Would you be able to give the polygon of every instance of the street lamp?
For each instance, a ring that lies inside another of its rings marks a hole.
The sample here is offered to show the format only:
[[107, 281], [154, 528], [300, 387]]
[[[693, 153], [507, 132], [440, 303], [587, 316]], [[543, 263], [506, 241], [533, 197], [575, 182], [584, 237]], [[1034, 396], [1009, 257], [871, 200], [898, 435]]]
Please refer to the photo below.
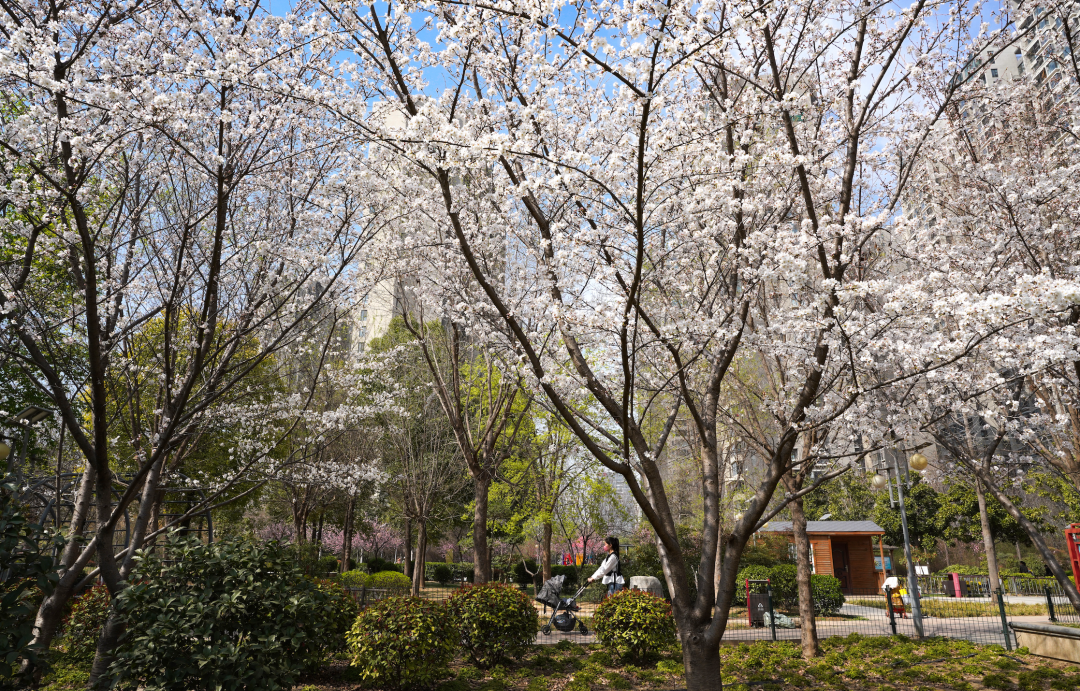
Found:
[[[892, 497], [892, 488], [888, 475], [890, 470], [896, 473], [896, 484], [904, 544], [904, 550], [908, 573], [908, 590], [911, 597], [912, 617], [917, 636], [921, 639], [924, 635], [917, 576], [913, 560], [906, 515], [905, 503], [899, 467], [894, 456], [892, 460], [892, 468], [884, 464], [885, 476], [878, 472], [871, 481], [873, 486], [878, 490], [888, 485], [890, 492], [890, 501]], [[915, 453], [909, 460], [909, 467], [914, 470], [921, 470], [927, 467], [928, 461], [925, 456], [920, 453]]]

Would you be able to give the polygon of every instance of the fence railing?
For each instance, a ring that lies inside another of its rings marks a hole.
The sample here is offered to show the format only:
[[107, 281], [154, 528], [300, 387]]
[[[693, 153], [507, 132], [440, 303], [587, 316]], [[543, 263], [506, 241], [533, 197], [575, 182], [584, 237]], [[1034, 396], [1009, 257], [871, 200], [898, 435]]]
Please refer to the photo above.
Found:
[[[920, 578], [920, 601], [924, 636], [939, 636], [1015, 648], [1015, 638], [1007, 623], [1011, 621], [1080, 623], [1080, 612], [1075, 610], [1061, 589], [1044, 586], [1040, 594], [1028, 588], [1015, 593], [996, 591], [986, 594], [982, 588], [969, 588], [967, 597], [947, 596], [945, 587], [933, 577]], [[841, 606], [833, 611], [815, 613], [815, 627], [819, 638], [857, 634], [867, 636], [918, 635], [912, 617], [912, 604], [902, 581], [899, 591], [856, 590], [846, 595]], [[796, 602], [774, 602], [770, 591], [758, 597], [753, 594], [750, 608], [745, 604], [731, 605], [724, 640], [730, 642], [799, 640], [802, 624]], [[538, 634], [536, 642], [542, 644], [566, 640], [579, 643], [594, 642], [592, 618], [605, 593], [602, 586], [596, 584], [586, 589], [577, 600], [578, 610], [574, 612], [575, 622], [572, 630], [563, 631], [553, 626]], [[409, 595], [410, 589], [372, 588], [349, 588], [349, 592], [362, 608], [386, 598]], [[425, 599], [446, 600], [464, 584], [442, 585], [428, 582], [418, 595]], [[519, 586], [537, 608], [542, 625], [551, 622], [552, 609], [535, 600], [535, 587]], [[568, 599], [576, 590], [565, 587], [561, 595]]]

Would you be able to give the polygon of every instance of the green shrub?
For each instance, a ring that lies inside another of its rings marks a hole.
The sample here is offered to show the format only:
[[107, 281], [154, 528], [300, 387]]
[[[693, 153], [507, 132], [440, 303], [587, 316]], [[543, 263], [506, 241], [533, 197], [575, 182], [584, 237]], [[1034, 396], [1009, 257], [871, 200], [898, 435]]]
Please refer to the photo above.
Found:
[[790, 610], [795, 609], [798, 605], [797, 567], [793, 564], [777, 564], [769, 569], [770, 586], [772, 591], [773, 603], [774, 608]]
[[472, 582], [474, 579], [474, 564], [465, 562], [458, 563], [436, 562], [425, 562], [425, 580], [432, 580], [441, 582], [435, 573], [444, 567], [450, 571], [450, 576], [445, 582], [457, 581]]
[[369, 588], [389, 589], [400, 590], [407, 590], [411, 588], [412, 582], [410, 578], [401, 573], [394, 571], [384, 571], [369, 575], [365, 578], [364, 585]]
[[593, 627], [600, 643], [622, 657], [641, 660], [668, 647], [674, 639], [676, 632], [670, 604], [644, 591], [624, 590], [604, 600], [597, 609], [593, 618]]
[[330, 613], [335, 606], [333, 597], [304, 575], [293, 555], [276, 543], [263, 544], [238, 540], [221, 540], [205, 546], [197, 538], [170, 538], [166, 547], [171, 560], [166, 564], [148, 552], [141, 554], [128, 586], [117, 596], [116, 608], [126, 628], [109, 672], [113, 686], [156, 690], [249, 689], [279, 689], [293, 686], [301, 672], [319, 664], [324, 653], [336, 647], [335, 630], [340, 625]]
[[[740, 570], [736, 578], [736, 586], [733, 600], [733, 604], [740, 606], [746, 606], [747, 602], [746, 591], [746, 580], [764, 580], [770, 578], [771, 572], [771, 567], [756, 564], [747, 566]], [[758, 592], [759, 585], [754, 584], [754, 592]]]
[[490, 583], [465, 587], [455, 592], [447, 602], [450, 614], [460, 629], [462, 645], [478, 667], [489, 668], [508, 659], [520, 657], [531, 643], [538, 631], [538, 614], [529, 597], [516, 588], [503, 584]]
[[322, 653], [318, 659], [324, 659], [328, 654], [340, 652], [345, 649], [345, 638], [360, 610], [356, 601], [340, 583], [324, 579], [318, 579], [316, 583], [318, 590], [326, 596], [320, 604], [319, 619], [323, 622], [323, 634], [320, 639]]
[[519, 560], [514, 566], [514, 582], [523, 585], [534, 584], [540, 577], [540, 570], [535, 560], [528, 558], [523, 562]]
[[579, 576], [577, 567], [573, 566], [551, 566], [551, 573], [552, 577], [560, 575], [565, 576], [564, 587], [569, 588], [577, 588], [579, 584]]
[[49, 545], [45, 531], [38, 525], [30, 522], [23, 514], [15, 498], [17, 490], [12, 478], [6, 476], [0, 484], [0, 564], [5, 572], [4, 579], [0, 584], [0, 687], [13, 675], [24, 658], [35, 664], [38, 656], [29, 647], [33, 632], [34, 615], [43, 597], [50, 593], [59, 579], [52, 558], [48, 556]]
[[324, 577], [329, 574], [338, 572], [340, 567], [340, 563], [336, 557], [332, 555], [325, 555], [317, 560], [315, 567], [315, 571], [314, 575], [318, 577]]
[[840, 580], [833, 576], [822, 574], [811, 574], [811, 590], [813, 599], [815, 616], [834, 616], [839, 613], [845, 601], [845, 596], [842, 594]]
[[108, 618], [111, 608], [111, 600], [106, 586], [102, 584], [93, 586], [71, 601], [70, 611], [63, 621], [62, 628], [63, 641], [67, 652], [80, 659], [91, 659], [95, 653], [99, 636]]
[[376, 557], [370, 559], [363, 564], [369, 574], [373, 574], [384, 571], [393, 571], [402, 572], [402, 567], [392, 562]]
[[358, 670], [361, 680], [370, 686], [391, 689], [414, 688], [430, 688], [448, 674], [448, 664], [454, 654], [457, 632], [443, 604], [410, 597], [388, 598], [369, 607], [359, 615], [347, 637], [352, 665]]
[[453, 570], [448, 564], [437, 564], [433, 570], [434, 579], [442, 585], [446, 585], [453, 580]]
[[365, 585], [365, 582], [369, 574], [365, 571], [357, 569], [348, 571], [342, 573], [338, 580], [341, 585], [346, 588], [359, 588]]

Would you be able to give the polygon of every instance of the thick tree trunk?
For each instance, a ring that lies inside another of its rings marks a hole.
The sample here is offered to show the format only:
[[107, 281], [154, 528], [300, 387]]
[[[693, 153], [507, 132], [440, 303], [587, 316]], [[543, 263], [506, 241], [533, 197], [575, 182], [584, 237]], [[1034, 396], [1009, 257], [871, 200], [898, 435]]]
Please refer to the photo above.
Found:
[[1000, 588], [1000, 581], [993, 536], [991, 530], [986, 503], [986, 499], [981, 480], [975, 478], [975, 486], [983, 541], [986, 552], [990, 586], [991, 591]]
[[811, 580], [810, 542], [806, 531], [807, 522], [803, 508], [803, 501], [800, 497], [790, 504], [793, 527], [793, 534], [796, 552], [797, 577], [799, 612], [801, 623], [801, 645], [803, 658], [817, 657], [820, 653], [814, 611]]
[[721, 676], [721, 663], [719, 653], [719, 644], [709, 645], [705, 640], [705, 636], [697, 634], [683, 637], [682, 648], [685, 673], [685, 691], [720, 691], [723, 687]]
[[114, 653], [124, 629], [115, 611], [115, 598], [113, 598], [114, 607], [98, 640], [98, 644], [90, 675], [89, 689], [100, 688], [100, 682], [107, 671], [114, 658]]
[[541, 573], [542, 581], [545, 582], [551, 578], [552, 544], [552, 534], [553, 530], [551, 522], [545, 522], [542, 527], [541, 548]]
[[473, 535], [474, 557], [474, 583], [487, 583], [492, 579], [491, 567], [491, 559], [488, 541], [487, 520], [490, 481], [483, 478], [475, 478], [474, 483], [474, 508]]
[[419, 521], [417, 541], [417, 554], [415, 562], [413, 566], [412, 587], [412, 596], [418, 596], [423, 586], [426, 559], [427, 541], [426, 521]]
[[405, 524], [404, 553], [405, 551], [403, 574], [410, 578], [413, 576], [412, 565], [412, 524], [411, 519], [406, 519]]

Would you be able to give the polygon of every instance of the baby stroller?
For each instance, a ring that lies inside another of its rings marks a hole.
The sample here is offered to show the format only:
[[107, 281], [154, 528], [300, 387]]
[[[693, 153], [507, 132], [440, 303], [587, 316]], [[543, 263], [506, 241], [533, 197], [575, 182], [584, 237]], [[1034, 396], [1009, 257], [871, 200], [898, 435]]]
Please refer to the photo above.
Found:
[[543, 584], [535, 599], [553, 609], [549, 622], [541, 627], [541, 631], [546, 635], [550, 635], [553, 625], [556, 630], [563, 632], [571, 632], [576, 626], [582, 635], [588, 634], [588, 630], [584, 623], [578, 621], [574, 613], [580, 610], [575, 601], [585, 589], [584, 585], [570, 598], [561, 598], [560, 593], [566, 577], [562, 574], [551, 578]]

